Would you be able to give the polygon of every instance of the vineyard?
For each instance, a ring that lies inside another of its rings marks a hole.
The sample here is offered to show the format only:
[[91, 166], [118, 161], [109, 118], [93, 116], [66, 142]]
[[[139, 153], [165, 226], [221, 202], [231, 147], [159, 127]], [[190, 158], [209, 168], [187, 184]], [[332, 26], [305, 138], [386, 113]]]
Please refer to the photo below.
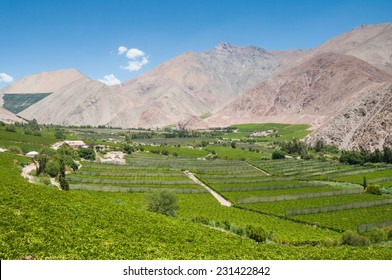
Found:
[[[390, 196], [366, 194], [356, 178], [368, 174], [369, 182], [392, 175], [390, 167], [375, 168], [351, 166], [329, 162], [294, 160], [283, 160], [279, 161], [249, 159], [245, 161], [233, 159], [229, 160], [222, 159], [208, 160], [197, 158], [191, 152], [184, 156], [166, 156], [145, 152], [127, 156], [127, 165], [120, 165], [93, 163], [85, 163], [81, 169], [68, 177], [72, 189], [135, 193], [152, 191], [156, 189], [171, 189], [186, 199], [185, 213], [192, 213], [194, 218], [201, 216], [208, 220], [222, 222], [227, 221], [235, 225], [242, 225], [246, 221], [250, 224], [255, 223], [244, 217], [254, 215], [262, 221], [267, 218], [297, 226], [307, 224], [340, 232], [355, 228], [360, 225], [391, 220], [392, 200]], [[229, 210], [222, 207], [207, 194], [205, 189], [192, 181], [184, 173], [185, 169], [193, 172], [200, 180], [237, 206]], [[309, 235], [308, 242], [317, 240], [310, 234], [304, 235], [295, 230], [290, 230], [290, 238], [281, 233], [281, 242], [298, 241], [305, 242], [304, 237]], [[207, 203], [211, 204], [213, 201], [220, 210], [206, 211], [214, 206], [192, 207], [188, 205]], [[258, 222], [267, 230], [281, 228], [282, 225], [271, 225], [271, 222]], [[219, 215], [219, 211], [233, 211], [224, 218]], [[334, 180], [321, 177], [327, 175]], [[184, 214], [188, 219], [193, 217]], [[327, 237], [319, 233], [315, 235]], [[383, 211], [378, 213], [378, 208]], [[326, 234], [331, 236], [331, 231]], [[336, 219], [337, 215], [342, 219]]]
[[[280, 160], [270, 160], [270, 146], [242, 142], [221, 144], [217, 141], [201, 147], [202, 140], [198, 138], [197, 145], [192, 147], [142, 144], [138, 142], [133, 145], [135, 151], [125, 156], [125, 164], [104, 163], [78, 158], [79, 169], [72, 171], [68, 168], [66, 176], [70, 191], [60, 191], [51, 185], [32, 185], [19, 175], [22, 167], [32, 159], [7, 152], [0, 152], [0, 201], [0, 258], [5, 259], [21, 259], [27, 257], [37, 259], [270, 259], [392, 259], [390, 241], [359, 247], [342, 245], [342, 233], [349, 230], [366, 235], [375, 228], [389, 227], [392, 223], [392, 196], [385, 192], [381, 196], [364, 192], [364, 181], [385, 188], [392, 186], [392, 166], [385, 164], [351, 165], [339, 163], [335, 160], [304, 160], [293, 157]], [[20, 132], [18, 127], [16, 133], [0, 129], [0, 146], [6, 148], [17, 144], [24, 150], [33, 149], [40, 150], [55, 143], [54, 130], [43, 131], [43, 136], [28, 135]], [[146, 211], [149, 197], [162, 190], [174, 193], [178, 200], [179, 210], [174, 218]], [[269, 126], [245, 125], [232, 133], [247, 133], [268, 128], [289, 134], [305, 133], [307, 127], [283, 125], [273, 128]], [[230, 207], [222, 205], [200, 182], [231, 203]], [[255, 241], [247, 232], [256, 229], [263, 234], [263, 242]], [[113, 142], [105, 146], [112, 151], [119, 151], [125, 144]], [[116, 139], [126, 138], [121, 135]]]

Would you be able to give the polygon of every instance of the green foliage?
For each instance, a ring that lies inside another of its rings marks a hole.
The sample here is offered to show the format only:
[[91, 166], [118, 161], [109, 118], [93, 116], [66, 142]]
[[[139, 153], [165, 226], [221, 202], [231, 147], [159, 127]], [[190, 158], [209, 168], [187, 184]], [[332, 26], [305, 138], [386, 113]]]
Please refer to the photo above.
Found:
[[5, 126], [5, 130], [8, 132], [16, 132], [16, 126], [14, 124], [10, 124]]
[[382, 229], [384, 230], [386, 234], [388, 239], [392, 239], [392, 225], [388, 226], [387, 226]]
[[88, 160], [95, 160], [96, 154], [95, 156], [95, 152], [93, 148], [79, 148], [77, 151], [80, 157], [85, 159]]
[[50, 161], [46, 163], [45, 168], [45, 173], [52, 177], [57, 177], [60, 171], [60, 164], [58, 160], [50, 160]]
[[124, 152], [128, 154], [132, 154], [135, 150], [136, 149], [132, 146], [128, 144], [124, 144], [123, 146], [123, 150], [122, 148], [123, 152]]
[[286, 154], [284, 151], [277, 149], [275, 149], [272, 154], [272, 158], [273, 160], [280, 159], [284, 159]]
[[246, 236], [250, 237], [249, 238], [254, 240], [259, 243], [265, 242], [267, 238], [267, 233], [261, 227], [257, 227], [250, 225], [248, 226], [247, 226], [245, 230]]
[[366, 235], [369, 239], [371, 243], [379, 243], [387, 240], [388, 239], [388, 235], [387, 235], [386, 231], [380, 228], [372, 228], [370, 231], [366, 232]]
[[153, 192], [153, 193], [149, 195], [149, 197], [147, 206], [147, 210], [161, 214], [163, 214], [169, 216], [176, 217], [177, 215], [177, 210], [179, 209], [178, 200], [178, 199], [175, 193], [170, 191], [165, 190], [163, 191]]
[[363, 186], [364, 190], [366, 190], [368, 186], [366, 177], [364, 175], [363, 180]]
[[50, 158], [47, 154], [43, 153], [40, 153], [37, 157], [36, 159], [38, 163], [37, 174], [37, 176], [44, 172], [45, 172], [46, 166], [50, 159]]
[[7, 148], [9, 149], [8, 150], [13, 153], [16, 154], [23, 154], [23, 153], [20, 147], [16, 146], [11, 146]]
[[382, 192], [379, 185], [373, 184], [368, 184], [366, 190], [365, 188], [365, 193], [376, 195], [382, 195]]
[[293, 139], [292, 141], [284, 142], [281, 143], [280, 146], [282, 150], [290, 154], [294, 155], [298, 155], [302, 157], [302, 158], [306, 158], [308, 155], [308, 148], [306, 143], [302, 141], [296, 140], [298, 139]]
[[55, 138], [57, 139], [61, 139], [61, 140], [65, 139], [65, 135], [62, 130], [57, 130], [54, 135]]
[[370, 242], [368, 238], [357, 233], [352, 231], [347, 231], [342, 234], [342, 243], [343, 245], [360, 246], [365, 246], [369, 245]]

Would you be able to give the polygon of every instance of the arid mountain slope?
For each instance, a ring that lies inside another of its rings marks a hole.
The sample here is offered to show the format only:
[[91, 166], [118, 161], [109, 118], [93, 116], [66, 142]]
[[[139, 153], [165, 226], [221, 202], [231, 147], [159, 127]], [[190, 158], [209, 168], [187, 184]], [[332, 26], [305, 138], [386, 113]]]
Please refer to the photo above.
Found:
[[246, 94], [241, 96], [208, 119], [212, 126], [220, 122], [229, 123], [249, 121], [256, 122], [270, 122], [309, 123], [316, 127], [320, 126], [329, 118], [339, 112], [360, 96], [363, 91], [376, 84], [380, 84], [391, 79], [391, 75], [355, 57], [334, 53], [329, 53], [316, 56], [305, 62], [293, 68], [277, 73]]
[[17, 81], [13, 83], [1, 90], [4, 93], [49, 93], [54, 92], [60, 89], [66, 85], [85, 76], [75, 69], [66, 69], [50, 72], [45, 72], [37, 74], [28, 75]]
[[1, 107], [0, 108], [0, 121], [1, 121], [8, 124], [8, 123], [23, 122], [24, 122], [24, 120], [20, 118], [11, 112]]
[[84, 77], [67, 85], [23, 111], [19, 115], [27, 119], [35, 119], [41, 123], [58, 124], [71, 125], [69, 124], [80, 125], [92, 125], [109, 124], [112, 119], [116, 116], [118, 111], [124, 108], [128, 108], [132, 106], [131, 102], [114, 90], [114, 88], [106, 85], [98, 81], [93, 81], [86, 77]]
[[154, 69], [122, 85], [120, 92], [129, 97], [136, 103], [131, 112], [120, 112], [121, 118], [128, 117], [128, 126], [155, 127], [175, 123], [193, 116], [199, 116], [214, 109], [253, 87], [270, 76], [285, 63], [296, 56], [301, 52], [289, 51], [275, 54], [260, 48], [252, 47], [237, 47], [223, 42], [210, 51], [200, 53], [188, 52], [162, 64]]
[[323, 53], [332, 52], [343, 54], [351, 55], [361, 59], [383, 70], [392, 74], [392, 23], [383, 23], [385, 24], [367, 25], [362, 25], [348, 32], [333, 38], [304, 54], [297, 62], [303, 62], [315, 56]]
[[362, 92], [361, 96], [340, 112], [330, 121], [326, 123], [308, 137], [312, 143], [317, 139], [323, 139], [328, 143], [336, 145], [346, 149], [357, 148], [361, 146], [369, 149], [373, 149], [377, 148], [382, 149], [384, 145], [392, 147], [392, 82], [377, 85]]

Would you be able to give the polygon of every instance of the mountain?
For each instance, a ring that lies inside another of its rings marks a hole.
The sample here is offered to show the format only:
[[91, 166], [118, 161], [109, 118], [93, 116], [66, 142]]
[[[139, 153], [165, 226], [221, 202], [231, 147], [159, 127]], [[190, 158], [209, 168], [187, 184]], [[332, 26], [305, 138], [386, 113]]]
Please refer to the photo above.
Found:
[[341, 112], [310, 135], [308, 140], [312, 142], [318, 139], [324, 139], [327, 143], [337, 145], [345, 149], [349, 149], [362, 147], [373, 150], [377, 148], [382, 149], [384, 145], [392, 147], [392, 82], [388, 82], [370, 88], [362, 93], [360, 97], [345, 108]]
[[25, 122], [25, 121], [14, 114], [5, 109], [1, 107], [0, 108], [0, 121], [4, 122], [5, 123]]
[[319, 54], [331, 52], [355, 56], [356, 57], [365, 61], [376, 67], [392, 74], [392, 23], [383, 23], [385, 24], [363, 25], [355, 28], [348, 32], [335, 37], [329, 40], [317, 47], [304, 54], [297, 62], [298, 63], [303, 62]]
[[316, 56], [298, 66], [285, 70], [274, 75], [247, 93], [239, 97], [212, 116], [208, 121], [215, 126], [221, 122], [227, 124], [235, 122], [272, 122], [295, 123], [311, 123], [315, 129], [343, 109], [351, 102], [361, 96], [362, 92], [376, 84], [380, 84], [391, 80], [391, 75], [355, 57], [334, 53], [325, 53]]
[[39, 74], [35, 74], [29, 75], [9, 85], [1, 90], [1, 92], [10, 94], [27, 93], [49, 93], [54, 92], [60, 89], [66, 85], [74, 81], [84, 77], [80, 72], [74, 69], [66, 69], [50, 72], [44, 72]]
[[112, 87], [106, 85], [98, 81], [94, 81], [86, 77], [83, 77], [73, 82], [68, 84], [52, 94], [21, 112], [19, 115], [27, 119], [36, 119], [39, 123], [43, 123], [69, 125], [92, 125], [109, 124], [112, 119], [117, 115], [117, 111], [126, 108], [133, 104], [123, 96], [122, 96]]
[[257, 47], [237, 47], [223, 42], [210, 51], [200, 53], [188, 52], [170, 60], [134, 79], [117, 86], [108, 87], [98, 82], [94, 82], [82, 76], [70, 83], [60, 86], [52, 94], [21, 112], [20, 115], [29, 119], [34, 118], [43, 123], [107, 125], [126, 127], [162, 127], [195, 116], [200, 116], [231, 100], [267, 78], [285, 63], [299, 55], [300, 51], [285, 51], [273, 53]]
[[[120, 127], [137, 127], [156, 128], [172, 124], [185, 129], [222, 126], [238, 123], [263, 122], [304, 123], [311, 124], [315, 130], [308, 140], [313, 141], [318, 137], [342, 147], [356, 147], [362, 144], [373, 149], [385, 143], [389, 145], [390, 125], [386, 118], [390, 118], [389, 103], [389, 84], [392, 80], [392, 23], [361, 26], [331, 39], [313, 49], [307, 50], [270, 51], [257, 47], [240, 47], [223, 42], [209, 51], [184, 53], [135, 78], [120, 85], [108, 86], [88, 78], [76, 70], [63, 70], [28, 76], [6, 87], [0, 93], [18, 94], [51, 93], [47, 96], [38, 96], [34, 99], [23, 96], [14, 99], [8, 95], [8, 108], [14, 108], [23, 117], [29, 119], [34, 118], [43, 123], [86, 125], [108, 125]], [[18, 101], [30, 107], [18, 106]]]
[[211, 111], [217, 107], [221, 106], [254, 86], [259, 82], [267, 78], [281, 67], [282, 63], [297, 55], [294, 51], [275, 54], [256, 47], [239, 47], [223, 42], [210, 51], [200, 53], [188, 52], [162, 64], [154, 69], [128, 82], [122, 84], [120, 92], [133, 100], [135, 105], [132, 109], [120, 112], [120, 119], [116, 119], [112, 122], [117, 123], [125, 117], [128, 121], [128, 126], [139, 127], [161, 127], [169, 124], [173, 124], [190, 117], [200, 116]]

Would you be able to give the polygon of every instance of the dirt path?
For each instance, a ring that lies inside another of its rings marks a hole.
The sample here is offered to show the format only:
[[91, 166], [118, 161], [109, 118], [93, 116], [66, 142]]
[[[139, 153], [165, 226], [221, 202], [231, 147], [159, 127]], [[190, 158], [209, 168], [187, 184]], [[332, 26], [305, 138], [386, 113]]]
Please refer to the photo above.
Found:
[[21, 175], [31, 183], [35, 183], [34, 176], [30, 175], [30, 172], [36, 169], [36, 165], [34, 163], [30, 163], [30, 164], [23, 167]]
[[266, 175], [267, 176], [271, 176], [271, 174], [258, 167], [251, 164], [245, 161], [246, 164], [260, 171]]
[[186, 175], [193, 181], [203, 187], [215, 197], [221, 205], [229, 207], [232, 206], [231, 202], [225, 199], [216, 192], [214, 191], [194, 176], [194, 174], [187, 170], [183, 172]]
[[[30, 172], [34, 170], [36, 170], [36, 166], [34, 163], [30, 163], [29, 165], [24, 166], [24, 169], [23, 167], [21, 175], [31, 183], [36, 183], [34, 177], [35, 176], [30, 175]], [[61, 188], [59, 182], [56, 181], [55, 178], [50, 178], [50, 180], [51, 184], [55, 186], [61, 190]]]

